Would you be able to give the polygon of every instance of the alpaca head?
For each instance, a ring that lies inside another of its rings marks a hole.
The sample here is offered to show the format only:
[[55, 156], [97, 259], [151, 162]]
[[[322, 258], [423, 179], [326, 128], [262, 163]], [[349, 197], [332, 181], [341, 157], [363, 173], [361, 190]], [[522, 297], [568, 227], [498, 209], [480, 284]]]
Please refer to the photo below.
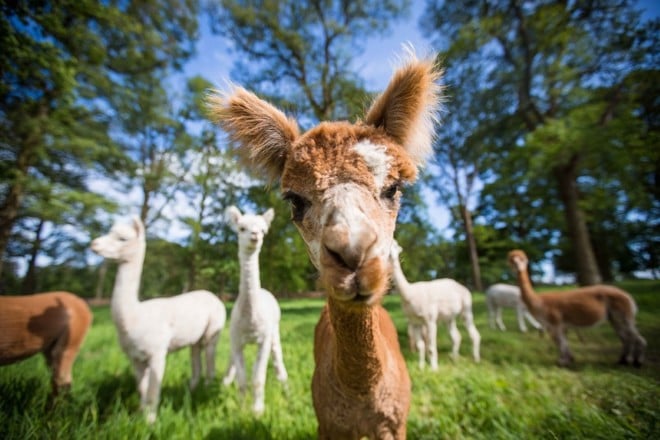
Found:
[[274, 211], [271, 207], [262, 215], [258, 215], [242, 214], [239, 209], [234, 206], [231, 206], [225, 209], [225, 214], [227, 221], [231, 227], [238, 235], [239, 252], [250, 254], [260, 251], [264, 237], [269, 228], [274, 216]]
[[133, 217], [131, 224], [115, 223], [108, 234], [99, 237], [93, 240], [90, 247], [92, 251], [108, 259], [116, 261], [121, 263], [131, 261], [137, 258], [143, 258], [146, 245], [145, 236], [145, 231], [142, 221], [137, 217]]
[[520, 250], [511, 250], [508, 255], [508, 262], [512, 269], [514, 273], [524, 272], [527, 268], [528, 263], [528, 259], [524, 251]]
[[390, 268], [389, 257], [402, 186], [415, 180], [418, 167], [423, 165], [432, 148], [433, 127], [441, 100], [441, 88], [436, 82], [442, 74], [432, 60], [419, 60], [412, 53], [409, 60], [395, 72], [387, 88], [371, 105], [363, 121], [352, 124], [345, 122], [323, 122], [301, 135], [296, 123], [274, 107], [243, 88], [236, 87], [226, 93], [213, 93], [209, 99], [210, 116], [225, 129], [248, 165], [273, 179], [279, 179], [283, 196], [291, 205], [292, 219], [306, 243], [309, 255], [330, 295], [341, 302], [358, 306], [375, 303], [387, 290]]

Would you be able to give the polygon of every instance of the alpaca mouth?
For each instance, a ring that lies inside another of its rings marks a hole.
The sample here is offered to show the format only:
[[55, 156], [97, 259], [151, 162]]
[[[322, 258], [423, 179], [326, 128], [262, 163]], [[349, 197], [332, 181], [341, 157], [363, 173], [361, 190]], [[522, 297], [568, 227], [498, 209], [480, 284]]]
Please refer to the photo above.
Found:
[[357, 303], [367, 303], [372, 297], [373, 296], [369, 294], [367, 295], [361, 293], [357, 293], [350, 302]]

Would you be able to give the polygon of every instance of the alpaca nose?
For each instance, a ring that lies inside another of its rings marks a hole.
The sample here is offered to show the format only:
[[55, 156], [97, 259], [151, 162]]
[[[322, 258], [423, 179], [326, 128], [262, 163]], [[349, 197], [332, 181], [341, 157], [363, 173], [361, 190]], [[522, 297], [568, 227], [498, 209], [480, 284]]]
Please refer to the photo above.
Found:
[[377, 236], [375, 231], [367, 225], [352, 222], [350, 223], [338, 212], [331, 216], [322, 233], [322, 243], [326, 252], [337, 265], [344, 267], [352, 271], [357, 270], [366, 259], [369, 250], [376, 241]]

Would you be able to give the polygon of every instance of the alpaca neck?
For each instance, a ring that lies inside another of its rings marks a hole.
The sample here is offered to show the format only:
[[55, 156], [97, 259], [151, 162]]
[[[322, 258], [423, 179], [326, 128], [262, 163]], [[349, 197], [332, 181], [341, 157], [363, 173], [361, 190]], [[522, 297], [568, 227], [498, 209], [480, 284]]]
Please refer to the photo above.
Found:
[[143, 265], [144, 253], [138, 253], [134, 258], [129, 261], [123, 262], [119, 264], [112, 295], [111, 304], [113, 315], [118, 317], [125, 314], [129, 310], [133, 308], [139, 302], [138, 295]]
[[402, 270], [399, 259], [392, 259], [392, 276], [401, 296], [405, 301], [410, 302], [410, 284], [406, 278]]
[[523, 301], [527, 307], [530, 311], [537, 310], [541, 305], [541, 300], [536, 294], [534, 290], [527, 270], [522, 270], [517, 273], [518, 282], [521, 292], [521, 296]]
[[260, 280], [259, 259], [259, 252], [250, 252], [241, 251], [239, 254], [239, 258], [241, 270], [239, 292], [239, 296], [246, 300], [250, 301], [257, 295], [261, 288]]
[[385, 368], [384, 351], [382, 337], [379, 326], [379, 314], [385, 311], [379, 306], [356, 307], [343, 304], [330, 297], [328, 301], [329, 314], [335, 337], [335, 351], [334, 356], [335, 370], [342, 385], [354, 390], [366, 393], [377, 385]]

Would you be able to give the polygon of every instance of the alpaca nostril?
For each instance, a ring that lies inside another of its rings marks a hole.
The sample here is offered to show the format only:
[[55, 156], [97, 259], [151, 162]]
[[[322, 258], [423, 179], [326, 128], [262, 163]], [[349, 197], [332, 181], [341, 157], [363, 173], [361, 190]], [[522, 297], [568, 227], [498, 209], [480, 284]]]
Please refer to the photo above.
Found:
[[325, 245], [325, 249], [327, 253], [333, 260], [336, 264], [349, 270], [353, 271], [357, 268], [358, 264], [355, 264], [355, 260], [347, 259], [340, 253], [333, 250], [326, 246]]

